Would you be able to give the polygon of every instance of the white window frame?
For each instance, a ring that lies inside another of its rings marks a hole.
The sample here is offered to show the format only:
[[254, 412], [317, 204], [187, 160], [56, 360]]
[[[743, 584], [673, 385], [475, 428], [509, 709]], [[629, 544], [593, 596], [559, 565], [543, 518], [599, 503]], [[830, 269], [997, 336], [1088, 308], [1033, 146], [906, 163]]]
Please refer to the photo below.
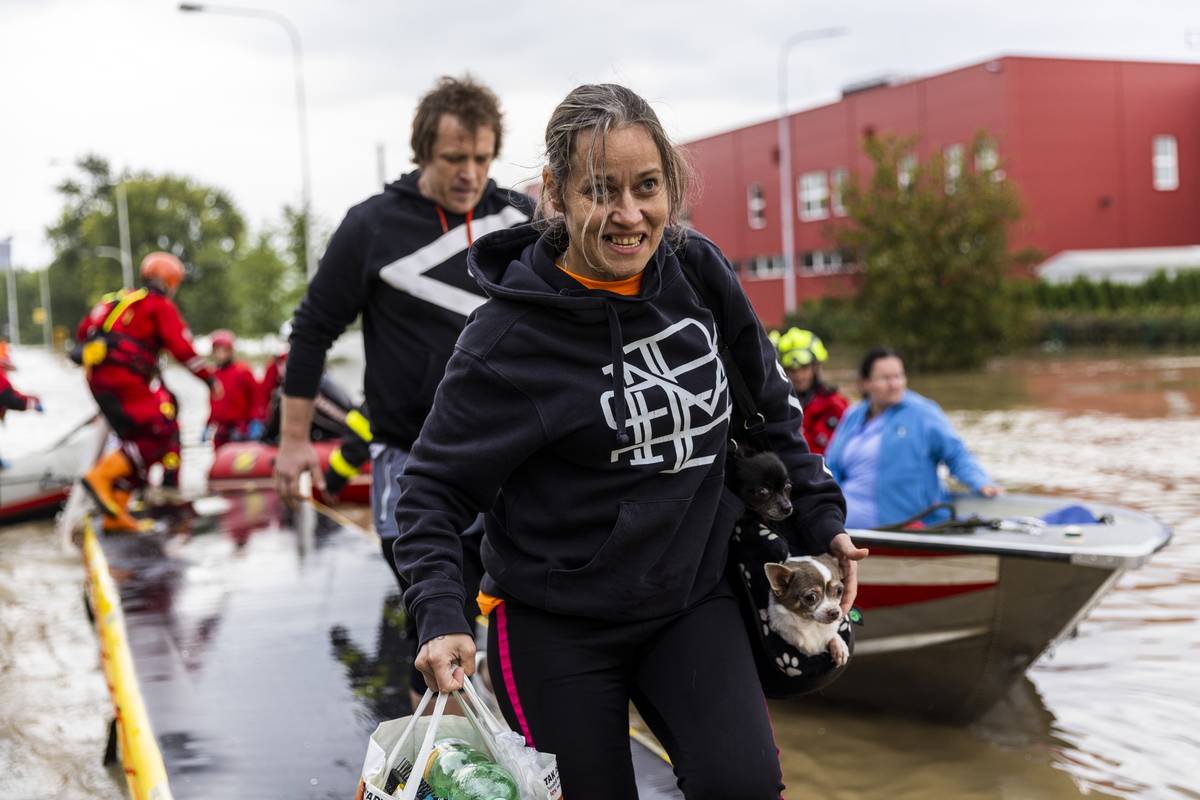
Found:
[[905, 191], [911, 188], [914, 180], [918, 162], [915, 154], [909, 153], [901, 157], [897, 165], [897, 175], [898, 187], [900, 190]]
[[782, 276], [785, 271], [783, 256], [756, 256], [749, 262], [752, 273], [756, 278], [773, 278]]
[[754, 230], [761, 230], [767, 227], [766, 206], [765, 195], [761, 184], [756, 182], [747, 185], [747, 218], [749, 227]]
[[1152, 172], [1153, 186], [1156, 191], [1176, 191], [1179, 187], [1178, 146], [1176, 136], [1167, 134], [1162, 134], [1153, 136], [1152, 147]]
[[956, 190], [963, 173], [964, 151], [962, 144], [952, 144], [943, 149], [945, 191], [949, 194], [953, 194]]
[[814, 171], [801, 174], [797, 180], [798, 211], [800, 220], [807, 221], [826, 219], [829, 215], [828, 201], [829, 197], [829, 185], [828, 176], [825, 171]]
[[843, 271], [842, 253], [838, 250], [815, 250], [805, 254], [801, 262], [810, 262], [805, 264], [806, 271], [810, 274], [833, 274]]
[[831, 189], [830, 202], [830, 207], [833, 215], [837, 217], [842, 217], [846, 216], [846, 210], [843, 200], [843, 192], [849, 176], [848, 169], [840, 167], [832, 170], [830, 180]]

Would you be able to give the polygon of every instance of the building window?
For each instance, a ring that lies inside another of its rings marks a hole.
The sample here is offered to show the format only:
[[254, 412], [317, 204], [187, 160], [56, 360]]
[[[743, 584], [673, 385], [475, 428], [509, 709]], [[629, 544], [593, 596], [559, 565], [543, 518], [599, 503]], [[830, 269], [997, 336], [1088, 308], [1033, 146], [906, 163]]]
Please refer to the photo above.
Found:
[[1154, 137], [1152, 161], [1154, 189], [1160, 191], [1172, 191], [1178, 189], [1179, 183], [1177, 144], [1176, 136], [1168, 135], [1159, 135]]
[[756, 230], [764, 229], [767, 225], [766, 214], [766, 203], [762, 186], [758, 183], [751, 183], [747, 189], [747, 205], [748, 223], [750, 228]]
[[841, 252], [836, 250], [826, 251], [817, 250], [804, 253], [803, 262], [806, 271], [816, 274], [824, 274], [840, 272], [843, 267], [843, 257]]
[[955, 192], [963, 170], [963, 147], [959, 144], [947, 146], [943, 151], [945, 190], [949, 195]]
[[799, 178], [799, 219], [806, 221], [822, 219], [828, 217], [828, 209], [827, 204], [829, 197], [828, 177], [824, 171], [804, 173]]
[[903, 156], [899, 161], [897, 167], [897, 176], [899, 189], [904, 190], [908, 190], [912, 185], [915, 175], [917, 164], [917, 159], [915, 155], [910, 153]]
[[777, 255], [775, 256], [757, 256], [746, 262], [747, 272], [751, 273], [758, 278], [772, 278], [782, 276], [785, 271], [785, 266], [783, 256]]
[[846, 183], [848, 179], [848, 171], [844, 168], [838, 168], [832, 171], [831, 176], [832, 193], [831, 194], [831, 209], [834, 216], [846, 216], [846, 211], [843, 200], [843, 194]]

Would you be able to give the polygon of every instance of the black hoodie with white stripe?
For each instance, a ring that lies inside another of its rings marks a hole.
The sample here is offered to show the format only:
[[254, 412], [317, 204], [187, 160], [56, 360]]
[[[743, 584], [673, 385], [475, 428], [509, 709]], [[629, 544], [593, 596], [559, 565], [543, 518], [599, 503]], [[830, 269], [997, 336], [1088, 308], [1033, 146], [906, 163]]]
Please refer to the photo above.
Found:
[[[691, 232], [678, 250], [664, 241], [644, 269], [640, 295], [629, 297], [583, 287], [554, 265], [559, 253], [550, 239], [528, 225], [485, 236], [471, 249], [470, 268], [491, 297], [466, 326], [402, 476], [395, 558], [422, 643], [437, 635], [466, 632], [460, 534], [480, 511], [485, 511], [484, 591], [556, 613], [617, 621], [654, 618], [687, 609], [717, 587], [723, 575], [732, 527], [743, 506], [723, 485], [731, 403], [718, 341], [724, 338], [764, 420], [767, 440], [790, 470], [795, 511], [789, 522], [808, 550], [821, 553], [843, 528], [844, 500], [821, 458], [810, 453], [800, 433], [801, 410], [771, 345], [726, 259], [710, 241]], [[686, 278], [680, 262], [694, 265], [720, 307], [709, 308]]]
[[443, 210], [418, 191], [419, 172], [411, 172], [385, 187], [384, 191], [351, 208], [332, 237], [295, 316], [284, 386], [286, 396], [315, 397], [329, 346], [362, 313], [366, 361], [365, 390], [376, 442], [410, 448], [431, 406], [433, 397], [466, 319], [486, 298], [475, 280], [467, 273], [466, 258], [470, 242], [485, 234], [525, 222], [532, 214], [532, 200], [519, 192], [501, 189], [491, 180], [469, 218]]

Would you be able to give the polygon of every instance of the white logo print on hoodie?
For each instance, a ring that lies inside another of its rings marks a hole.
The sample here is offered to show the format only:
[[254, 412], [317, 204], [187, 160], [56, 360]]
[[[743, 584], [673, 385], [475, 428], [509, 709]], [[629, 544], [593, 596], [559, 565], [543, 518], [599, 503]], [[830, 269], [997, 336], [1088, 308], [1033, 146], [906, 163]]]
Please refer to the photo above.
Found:
[[[655, 334], [624, 345], [625, 362], [624, 377], [627, 420], [623, 429], [633, 431], [633, 443], [611, 451], [610, 461], [615, 462], [628, 453], [630, 465], [668, 464], [661, 472], [675, 473], [689, 468], [713, 464], [716, 452], [697, 456], [696, 447], [705, 434], [724, 423], [731, 416], [726, 375], [718, 353], [715, 333], [693, 318], [685, 318]], [[600, 399], [605, 419], [610, 428], [617, 430], [613, 407], [614, 392], [603, 392]], [[707, 349], [697, 355], [695, 348], [695, 334], [686, 330], [694, 326], [703, 336]], [[614, 366], [610, 362], [602, 372], [611, 377]], [[689, 343], [688, 352], [680, 352]]]

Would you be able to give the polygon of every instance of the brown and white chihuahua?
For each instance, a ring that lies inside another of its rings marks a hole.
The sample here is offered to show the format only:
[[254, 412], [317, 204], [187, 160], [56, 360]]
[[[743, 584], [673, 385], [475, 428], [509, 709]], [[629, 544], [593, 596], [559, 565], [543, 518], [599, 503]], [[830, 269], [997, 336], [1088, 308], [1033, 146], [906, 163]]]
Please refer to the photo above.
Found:
[[829, 651], [836, 667], [844, 665], [849, 659], [848, 647], [837, 631], [842, 615], [840, 605], [844, 590], [841, 571], [836, 559], [830, 555], [791, 557], [784, 563], [766, 563], [764, 567], [772, 591], [768, 607], [768, 624], [781, 638], [807, 655], [816, 655], [825, 650]]

